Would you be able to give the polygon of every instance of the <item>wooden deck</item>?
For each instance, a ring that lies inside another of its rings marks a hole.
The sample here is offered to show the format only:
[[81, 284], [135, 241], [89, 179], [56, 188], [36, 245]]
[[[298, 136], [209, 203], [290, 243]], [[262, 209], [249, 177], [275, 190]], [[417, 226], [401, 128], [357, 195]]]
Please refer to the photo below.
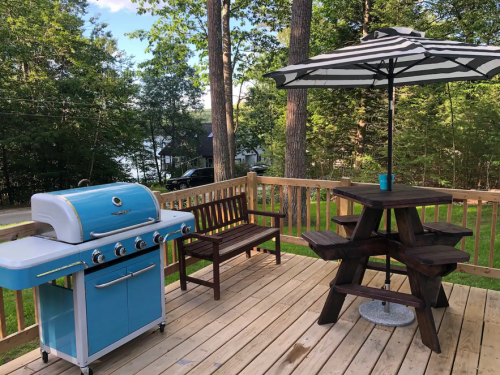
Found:
[[[320, 326], [316, 323], [328, 290], [328, 285], [336, 273], [338, 263], [283, 253], [282, 265], [275, 266], [273, 256], [258, 254], [249, 259], [242, 255], [227, 262], [221, 267], [222, 292], [220, 301], [214, 301], [212, 289], [188, 283], [188, 290], [181, 293], [177, 282], [166, 287], [167, 326], [164, 334], [150, 331], [91, 365], [95, 374], [248, 374], [385, 374], [500, 374], [500, 292], [467, 287], [462, 285], [444, 284], [450, 300], [450, 308], [434, 310], [434, 315], [443, 353], [437, 356], [421, 344], [416, 323], [407, 327], [391, 328], [376, 326], [360, 318], [357, 307], [368, 299], [348, 295], [340, 320], [336, 324]], [[1, 367], [0, 374], [31, 375], [80, 374], [79, 369], [65, 361], [51, 356], [47, 365], [40, 360], [39, 350], [35, 350]], [[382, 287], [384, 280], [383, 274], [368, 270], [363, 283], [375, 287]], [[393, 275], [393, 288], [409, 293], [409, 286], [405, 276]], [[209, 280], [211, 276], [211, 266], [198, 271], [196, 276]]]

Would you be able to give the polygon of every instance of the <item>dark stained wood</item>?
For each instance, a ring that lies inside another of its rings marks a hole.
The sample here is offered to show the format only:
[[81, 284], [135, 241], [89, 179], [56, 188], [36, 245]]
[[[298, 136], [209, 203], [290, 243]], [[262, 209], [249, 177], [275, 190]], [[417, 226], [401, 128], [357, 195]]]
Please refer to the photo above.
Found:
[[371, 185], [369, 186], [356, 186], [338, 187], [333, 189], [334, 194], [342, 198], [349, 199], [362, 204], [371, 208], [386, 209], [406, 207], [414, 207], [424, 205], [449, 204], [452, 203], [452, 196], [449, 194], [420, 188], [401, 185], [395, 185], [392, 191], [382, 191], [378, 185]]
[[345, 244], [349, 242], [349, 240], [345, 238], [334, 232], [324, 230], [326, 231], [307, 231], [302, 234], [302, 237], [314, 248], [324, 248], [328, 249], [335, 245], [341, 244]]
[[449, 246], [439, 245], [418, 247], [405, 250], [406, 256], [424, 265], [442, 265], [454, 263], [461, 263], [469, 261], [470, 255], [467, 253]]
[[408, 306], [416, 307], [420, 308], [424, 306], [424, 301], [412, 295], [404, 293], [369, 287], [361, 285], [351, 284], [347, 284], [345, 285], [335, 285], [334, 288], [337, 292], [342, 293], [350, 294], [362, 297], [370, 298], [374, 298], [379, 300], [393, 303], [397, 303]]
[[359, 220], [361, 216], [362, 215], [345, 215], [343, 216], [335, 216], [331, 218], [331, 221], [340, 225], [347, 225], [352, 224], [356, 225]]
[[[213, 288], [215, 301], [220, 298], [220, 263], [236, 256], [244, 252], [249, 256], [252, 249], [269, 240], [275, 239], [275, 247], [276, 265], [281, 263], [280, 248], [279, 219], [285, 216], [281, 213], [265, 212], [248, 210], [246, 196], [243, 192], [241, 194], [182, 209], [181, 211], [192, 212], [195, 217], [195, 224], [196, 232], [184, 236], [176, 240], [179, 262], [179, 269], [181, 289], [186, 290], [186, 282], [188, 281]], [[213, 262], [213, 283], [187, 276], [185, 255]], [[249, 213], [270, 216], [276, 219], [272, 228], [249, 223]], [[207, 235], [206, 233], [215, 231], [219, 230], [216, 235]], [[197, 240], [187, 244], [183, 242], [189, 239]], [[234, 227], [229, 226], [236, 223]]]
[[342, 293], [335, 290], [335, 285], [351, 284], [355, 275], [355, 271], [357, 270], [359, 263], [357, 259], [344, 259], [340, 265], [336, 277], [330, 284], [330, 291], [319, 318], [318, 319], [318, 325], [336, 323], [343, 305], [347, 293]]
[[361, 217], [358, 221], [355, 228], [350, 240], [365, 239], [370, 237], [372, 233], [377, 231], [380, 224], [381, 219], [383, 215], [383, 210], [370, 208], [365, 206], [362, 211]]
[[426, 276], [408, 267], [408, 277], [412, 294], [412, 295], [421, 300], [424, 300], [424, 307], [416, 307], [415, 309], [420, 331], [422, 343], [438, 354], [441, 353], [441, 350], [431, 309], [431, 304], [425, 293], [426, 285], [425, 287]]
[[444, 222], [436, 222], [434, 223], [427, 223], [423, 224], [423, 228], [430, 232], [439, 234], [443, 236], [450, 237], [456, 237], [461, 238], [465, 236], [473, 236], [473, 231], [467, 228], [450, 223]]
[[[385, 272], [386, 268], [386, 267], [385, 263], [384, 263], [369, 261], [367, 264], [366, 268], [372, 270], [378, 271]], [[403, 265], [399, 265], [391, 264], [391, 273], [395, 274], [406, 275], [407, 275], [407, 267]]]

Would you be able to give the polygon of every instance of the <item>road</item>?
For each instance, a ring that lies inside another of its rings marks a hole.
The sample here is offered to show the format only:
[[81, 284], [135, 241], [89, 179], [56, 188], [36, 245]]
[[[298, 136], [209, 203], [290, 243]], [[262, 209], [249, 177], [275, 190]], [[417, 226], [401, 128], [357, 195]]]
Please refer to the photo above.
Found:
[[24, 207], [26, 208], [0, 209], [0, 226], [9, 224], [18, 223], [31, 220], [31, 211], [30, 207]]

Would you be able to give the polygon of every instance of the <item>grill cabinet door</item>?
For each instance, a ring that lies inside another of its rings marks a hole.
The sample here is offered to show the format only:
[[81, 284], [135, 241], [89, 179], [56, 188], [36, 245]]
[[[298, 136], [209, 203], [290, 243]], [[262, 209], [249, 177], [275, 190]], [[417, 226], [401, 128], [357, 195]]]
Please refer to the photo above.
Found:
[[85, 282], [86, 288], [87, 314], [87, 324], [89, 356], [121, 339], [128, 334], [127, 288], [127, 280], [120, 281], [114, 284], [100, 288], [96, 287], [119, 279], [127, 275], [126, 268], [124, 268]]
[[159, 254], [153, 257], [127, 267], [127, 273], [137, 273], [127, 281], [128, 285], [128, 332], [131, 333], [161, 317], [162, 312], [161, 303], [162, 300], [161, 295], [163, 288], [161, 284], [161, 276], [160, 272], [163, 272], [160, 266], [160, 259]]

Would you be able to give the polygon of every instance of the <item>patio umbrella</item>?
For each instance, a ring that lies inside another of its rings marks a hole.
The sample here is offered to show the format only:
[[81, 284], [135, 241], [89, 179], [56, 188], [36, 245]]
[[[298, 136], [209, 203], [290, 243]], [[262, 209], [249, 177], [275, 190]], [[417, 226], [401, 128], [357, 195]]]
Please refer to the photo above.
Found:
[[[387, 88], [389, 101], [388, 110], [388, 149], [387, 172], [389, 183], [392, 173], [392, 137], [393, 89], [398, 86], [417, 85], [430, 83], [489, 79], [500, 72], [500, 47], [470, 44], [454, 41], [425, 38], [425, 33], [404, 27], [383, 28], [361, 38], [361, 43], [329, 52], [264, 75], [275, 80], [278, 89], [317, 88], [356, 88], [360, 87], [379, 88]], [[386, 271], [386, 288], [389, 289], [390, 279], [390, 259], [388, 255]], [[390, 231], [390, 214], [387, 218], [387, 231]]]

